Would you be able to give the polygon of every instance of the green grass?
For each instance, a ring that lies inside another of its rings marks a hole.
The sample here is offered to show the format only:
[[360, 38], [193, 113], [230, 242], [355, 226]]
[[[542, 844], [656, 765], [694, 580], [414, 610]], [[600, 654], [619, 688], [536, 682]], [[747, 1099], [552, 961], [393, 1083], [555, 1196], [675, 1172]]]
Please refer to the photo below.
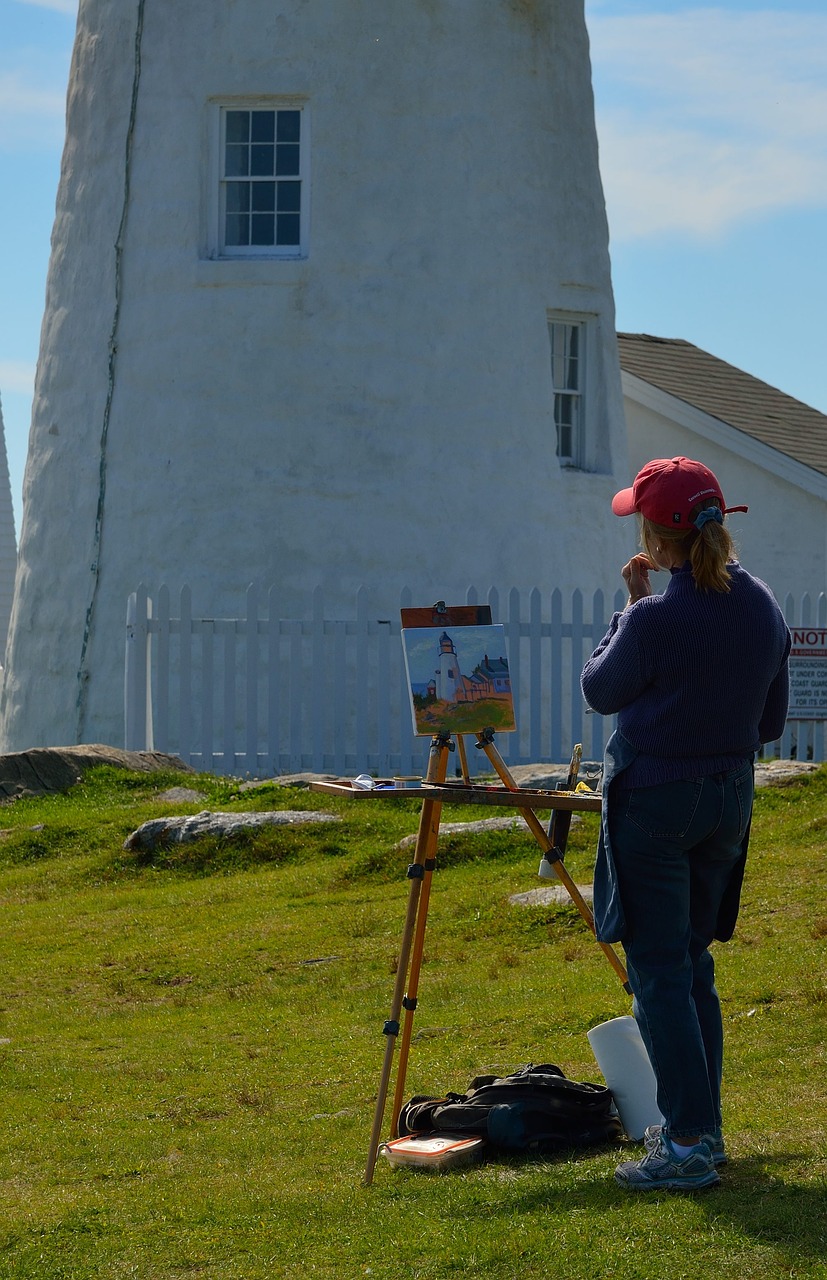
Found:
[[[499, 1160], [443, 1176], [393, 1169], [381, 1158], [371, 1188], [362, 1184], [409, 883], [395, 842], [418, 827], [418, 802], [385, 798], [354, 801], [273, 786], [240, 795], [233, 783], [209, 777], [132, 775], [101, 767], [65, 796], [16, 802], [0, 812], [0, 974], [0, 1277], [255, 1280], [266, 1277], [452, 1277], [650, 1280], [761, 1280], [765, 1277], [827, 1277], [825, 1020], [827, 770], [759, 794], [741, 920], [734, 941], [716, 950], [728, 1048], [725, 1095], [730, 1162], [721, 1189], [695, 1196], [630, 1197], [613, 1184], [613, 1165], [632, 1147], [564, 1155], [554, 1160]], [[472, 1075], [550, 1060], [578, 1079], [600, 1079], [585, 1035], [591, 1025], [630, 1010], [618, 981], [573, 908], [514, 909], [507, 896], [535, 886], [539, 851], [527, 832], [444, 837], [433, 889], [406, 1094], [465, 1088]], [[334, 810], [342, 822], [180, 847], [149, 858], [124, 851], [123, 840], [141, 822], [164, 812], [278, 807]], [[589, 878], [597, 821], [591, 815], [573, 828], [566, 863], [577, 881]], [[207, 798], [189, 806], [161, 804], [155, 796], [171, 784], [197, 785]], [[445, 822], [480, 816], [446, 805]]]

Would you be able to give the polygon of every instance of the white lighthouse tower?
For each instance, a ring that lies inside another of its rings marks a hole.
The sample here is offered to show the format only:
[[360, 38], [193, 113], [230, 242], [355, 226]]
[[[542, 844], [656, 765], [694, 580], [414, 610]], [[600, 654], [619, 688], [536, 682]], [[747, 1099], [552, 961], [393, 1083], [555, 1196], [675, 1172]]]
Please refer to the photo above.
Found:
[[2, 409], [0, 403], [0, 665], [5, 651], [15, 578], [17, 552], [16, 545], [13, 508]]
[[587, 590], [613, 582], [615, 565], [604, 567], [612, 493], [627, 471], [604, 205], [600, 183], [583, 0], [119, 0], [81, 0], [24, 494], [24, 514], [0, 721], [3, 749], [94, 740], [122, 744], [124, 629], [127, 597], [139, 585], [191, 585], [194, 605], [215, 618], [237, 614], [248, 583], [276, 584], [286, 616], [300, 616], [317, 584], [345, 609], [361, 582], [392, 612], [404, 585], [422, 602], [464, 591], [468, 583]]
[[439, 666], [435, 669], [436, 681], [436, 695], [438, 699], [450, 702], [456, 701], [462, 688], [462, 673], [459, 666], [459, 659], [453, 641], [446, 631], [442, 633], [439, 642]]

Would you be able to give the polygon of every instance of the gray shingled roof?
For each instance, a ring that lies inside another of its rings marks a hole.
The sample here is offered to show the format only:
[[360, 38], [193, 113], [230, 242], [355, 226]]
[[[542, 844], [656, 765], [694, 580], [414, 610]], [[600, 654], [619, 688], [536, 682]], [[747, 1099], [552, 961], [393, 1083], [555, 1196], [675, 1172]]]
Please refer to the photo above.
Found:
[[827, 416], [682, 339], [665, 339], [644, 334], [618, 333], [618, 342], [621, 368], [663, 391], [827, 476]]

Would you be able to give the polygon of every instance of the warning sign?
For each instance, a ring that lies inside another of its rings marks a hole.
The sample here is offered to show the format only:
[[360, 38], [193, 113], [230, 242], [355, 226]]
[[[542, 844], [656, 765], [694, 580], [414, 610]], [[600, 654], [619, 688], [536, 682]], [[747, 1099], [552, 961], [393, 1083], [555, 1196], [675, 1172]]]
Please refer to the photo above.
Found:
[[827, 628], [791, 627], [792, 643], [790, 655], [790, 702], [788, 718], [794, 720], [810, 720], [827, 719]]

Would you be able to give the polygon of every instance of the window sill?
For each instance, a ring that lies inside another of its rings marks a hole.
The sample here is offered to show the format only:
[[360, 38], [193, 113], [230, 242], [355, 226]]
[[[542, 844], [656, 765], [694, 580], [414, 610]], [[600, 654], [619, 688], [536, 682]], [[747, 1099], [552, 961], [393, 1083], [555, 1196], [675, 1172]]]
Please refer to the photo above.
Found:
[[301, 281], [307, 272], [307, 257], [262, 256], [252, 257], [201, 258], [197, 261], [196, 282], [199, 286], [228, 286], [293, 285]]

